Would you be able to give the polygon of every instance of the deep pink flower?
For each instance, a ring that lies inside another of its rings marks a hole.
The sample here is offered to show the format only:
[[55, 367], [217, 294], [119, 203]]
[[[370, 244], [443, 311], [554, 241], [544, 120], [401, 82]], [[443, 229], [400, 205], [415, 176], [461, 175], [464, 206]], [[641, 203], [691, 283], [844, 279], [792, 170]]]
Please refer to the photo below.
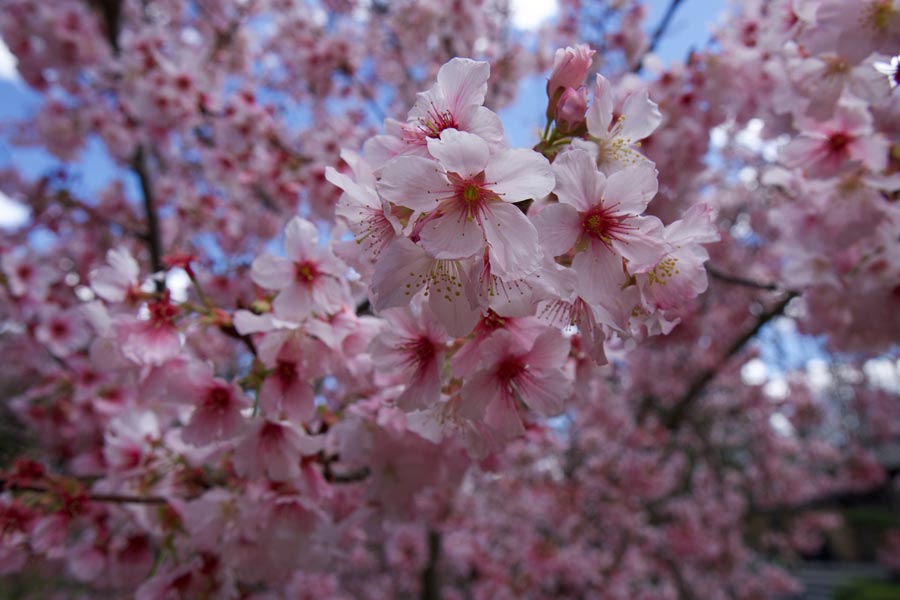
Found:
[[406, 411], [425, 408], [439, 401], [441, 386], [441, 372], [446, 343], [451, 339], [440, 324], [425, 306], [413, 304], [412, 308], [398, 308], [385, 311], [381, 314], [387, 321], [386, 326], [380, 335], [374, 340], [371, 351], [376, 368], [396, 376], [399, 381], [406, 384], [403, 392], [397, 399], [397, 406]]
[[483, 363], [480, 370], [468, 377], [461, 391], [460, 415], [470, 419], [482, 419], [502, 437], [513, 437], [522, 434], [524, 430], [517, 406], [519, 400], [541, 416], [551, 416], [559, 414], [572, 390], [572, 381], [562, 371], [569, 353], [569, 342], [557, 329], [549, 329], [528, 346], [519, 345], [508, 331], [498, 331], [481, 345]]
[[242, 477], [255, 478], [266, 476], [273, 481], [289, 481], [297, 478], [301, 475], [300, 462], [302, 457], [316, 454], [322, 447], [320, 441], [307, 435], [294, 424], [284, 421], [277, 421], [265, 419], [257, 419], [244, 433], [234, 452], [233, 460], [236, 472]]

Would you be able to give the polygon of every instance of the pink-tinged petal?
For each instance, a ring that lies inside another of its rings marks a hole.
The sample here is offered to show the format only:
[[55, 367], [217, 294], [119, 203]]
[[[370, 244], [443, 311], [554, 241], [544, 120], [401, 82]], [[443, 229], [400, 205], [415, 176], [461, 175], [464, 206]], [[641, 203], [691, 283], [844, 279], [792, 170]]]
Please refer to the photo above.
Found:
[[363, 150], [367, 160], [372, 167], [377, 169], [382, 167], [394, 158], [403, 154], [409, 149], [409, 145], [401, 138], [394, 135], [376, 135], [365, 142]]
[[265, 254], [260, 256], [253, 260], [251, 271], [251, 278], [256, 284], [265, 289], [280, 290], [292, 284], [295, 278], [294, 267], [293, 263], [283, 258]]
[[330, 166], [325, 169], [326, 180], [342, 190], [348, 199], [347, 203], [353, 212], [351, 213], [349, 217], [345, 216], [351, 222], [358, 221], [360, 208], [365, 207], [376, 210], [381, 208], [381, 202], [376, 193], [373, 189], [359, 184], [348, 176], [339, 172]]
[[443, 93], [449, 109], [454, 115], [473, 105], [482, 105], [487, 91], [487, 83], [490, 73], [490, 65], [486, 62], [476, 61], [466, 58], [453, 58], [439, 69], [437, 76], [437, 82]]
[[314, 416], [315, 410], [314, 398], [315, 394], [314, 388], [309, 382], [298, 379], [286, 388], [282, 400], [282, 408], [286, 417], [293, 422], [304, 422], [309, 420]]
[[504, 132], [501, 120], [498, 115], [486, 107], [480, 106], [475, 106], [467, 110], [458, 117], [459, 129], [470, 132], [484, 139], [492, 147], [502, 146], [504, 138]]
[[520, 353], [524, 350], [521, 340], [514, 338], [510, 331], [501, 329], [494, 332], [479, 345], [478, 349], [481, 356], [482, 364], [491, 368], [513, 354]]
[[603, 194], [603, 204], [617, 213], [638, 214], [643, 212], [658, 190], [658, 183], [656, 169], [648, 163], [638, 163], [609, 175]]
[[125, 299], [129, 283], [120, 273], [109, 267], [100, 267], [90, 273], [90, 283], [93, 290], [99, 297], [110, 302], [121, 302]]
[[790, 168], [803, 168], [813, 164], [824, 158], [828, 155], [827, 140], [822, 136], [817, 134], [815, 135], [800, 135], [782, 149], [781, 158], [781, 162], [786, 166]]
[[312, 289], [311, 293], [314, 309], [329, 314], [333, 314], [339, 310], [344, 306], [347, 296], [341, 280], [336, 277], [326, 276], [319, 276]]
[[[438, 288], [432, 285], [428, 298], [428, 305], [431, 311], [445, 329], [449, 335], [455, 338], [466, 337], [474, 328], [480, 317], [480, 310], [475, 309], [465, 293], [463, 284], [450, 285]], [[464, 283], [467, 277], [460, 267], [454, 276], [459, 281]]]
[[492, 274], [505, 279], [521, 279], [537, 270], [540, 266], [542, 258], [537, 231], [531, 221], [515, 206], [503, 203], [493, 203], [488, 209], [482, 223], [485, 237], [489, 245], [489, 251]]
[[293, 283], [280, 291], [273, 303], [273, 312], [277, 318], [286, 320], [299, 322], [310, 316], [313, 307], [311, 294], [308, 288], [297, 283]]
[[627, 223], [632, 229], [620, 239], [613, 239], [611, 243], [614, 249], [627, 260], [628, 271], [632, 274], [644, 272], [653, 268], [665, 256], [666, 246], [664, 239], [664, 227], [659, 219], [651, 216], [630, 218]]
[[850, 156], [854, 159], [859, 161], [869, 169], [874, 172], [879, 173], [883, 171], [887, 168], [890, 149], [890, 143], [883, 135], [876, 134], [856, 139], [852, 142], [849, 147]]
[[439, 402], [440, 396], [441, 382], [437, 360], [432, 360], [422, 368], [416, 371], [414, 377], [408, 382], [405, 390], [397, 400], [397, 406], [405, 411], [427, 408]]
[[381, 255], [374, 272], [372, 281], [373, 305], [377, 311], [393, 307], [408, 305], [412, 298], [423, 286], [434, 261], [425, 251], [407, 238], [398, 238], [389, 245]]
[[479, 371], [467, 379], [460, 392], [460, 401], [458, 405], [459, 415], [464, 418], [472, 420], [479, 420], [483, 418], [487, 407], [495, 398], [499, 398], [501, 391], [499, 387], [499, 381], [487, 371]]
[[427, 212], [436, 208], [439, 202], [452, 194], [452, 188], [439, 163], [431, 159], [415, 156], [400, 156], [387, 163], [382, 171], [382, 178], [376, 185], [377, 190], [385, 199], [394, 204], [416, 210]]
[[90, 284], [99, 297], [111, 302], [120, 302], [124, 300], [130, 288], [138, 284], [139, 267], [137, 262], [126, 248], [118, 248], [108, 250], [106, 257], [108, 265], [98, 268], [90, 274]]
[[490, 151], [487, 142], [475, 134], [453, 129], [446, 129], [441, 133], [440, 138], [428, 138], [427, 143], [429, 153], [441, 163], [447, 172], [455, 173], [466, 179], [473, 177], [484, 171], [489, 159]]
[[607, 138], [609, 134], [609, 127], [613, 117], [613, 94], [610, 83], [606, 78], [598, 74], [595, 82], [593, 103], [587, 113], [586, 118], [588, 129], [591, 135], [603, 139]]
[[314, 401], [315, 391], [309, 382], [298, 379], [286, 383], [279, 380], [276, 373], [266, 378], [260, 390], [260, 406], [267, 415], [281, 415], [294, 422], [305, 422], [312, 418], [315, 410]]
[[542, 155], [527, 149], [512, 149], [500, 153], [490, 158], [485, 169], [485, 179], [488, 188], [499, 195], [503, 201], [512, 203], [530, 199], [540, 199], [549, 194], [554, 188], [555, 181], [549, 162]]
[[553, 170], [556, 180], [555, 193], [561, 202], [574, 207], [581, 212], [587, 212], [599, 201], [604, 192], [607, 177], [597, 170], [595, 159], [590, 153], [582, 149], [576, 149], [559, 155], [553, 165]]
[[579, 295], [590, 302], [603, 302], [608, 301], [618, 293], [626, 278], [621, 257], [601, 244], [595, 244], [587, 251], [578, 253], [573, 260], [572, 267], [579, 276], [578, 285]]
[[476, 221], [468, 217], [460, 211], [453, 211], [440, 216], [428, 222], [421, 230], [420, 237], [423, 247], [437, 259], [452, 259], [465, 258], [475, 254], [483, 249], [485, 236], [482, 229]]
[[634, 142], [645, 138], [655, 131], [662, 121], [662, 115], [657, 104], [650, 99], [647, 90], [640, 90], [630, 94], [624, 103], [622, 117], [623, 115], [622, 128], [620, 132], [621, 137]]
[[519, 395], [524, 403], [532, 410], [541, 416], [548, 417], [559, 415], [564, 410], [566, 401], [572, 393], [572, 381], [559, 370], [549, 370], [533, 369], [517, 379], [516, 385]]
[[300, 262], [316, 255], [318, 248], [319, 235], [316, 226], [312, 223], [304, 219], [295, 216], [288, 223], [285, 230], [284, 250], [289, 259], [295, 262]]
[[539, 236], [541, 246], [547, 255], [555, 257], [564, 254], [573, 247], [582, 231], [581, 218], [577, 210], [571, 205], [559, 203], [544, 208], [533, 220]]
[[496, 433], [503, 439], [510, 439], [524, 435], [524, 428], [513, 398], [505, 395], [500, 395], [493, 400], [488, 406], [484, 418], [485, 423]]
[[570, 342], [558, 329], [549, 328], [536, 339], [532, 348], [522, 359], [531, 367], [539, 369], [557, 369], [562, 367], [568, 358], [570, 347]]

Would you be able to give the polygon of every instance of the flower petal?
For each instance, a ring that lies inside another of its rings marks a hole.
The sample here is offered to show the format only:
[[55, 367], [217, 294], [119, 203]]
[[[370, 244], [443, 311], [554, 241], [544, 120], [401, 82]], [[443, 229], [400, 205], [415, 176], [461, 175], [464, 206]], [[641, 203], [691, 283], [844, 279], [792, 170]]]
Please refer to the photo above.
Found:
[[441, 88], [451, 113], [455, 115], [471, 105], [483, 105], [487, 89], [487, 84], [490, 73], [490, 63], [464, 58], [453, 58], [441, 67], [437, 75], [437, 82]]
[[649, 163], [642, 162], [628, 167], [609, 176], [603, 194], [603, 205], [617, 213], [638, 214], [643, 212], [658, 190], [658, 182], [655, 168]]
[[484, 246], [485, 236], [482, 229], [476, 221], [461, 211], [452, 211], [439, 216], [427, 223], [421, 230], [420, 239], [424, 248], [437, 259], [452, 259], [465, 258], [473, 255], [482, 250]]
[[293, 263], [281, 257], [264, 254], [254, 259], [251, 269], [251, 278], [256, 284], [265, 289], [276, 290], [282, 289], [293, 283], [294, 279], [294, 268]]
[[506, 202], [517, 202], [529, 199], [539, 199], [544, 197], [552, 191], [555, 184], [555, 180], [548, 161], [541, 155], [531, 150], [525, 149], [511, 149], [491, 157], [485, 169], [485, 179], [489, 188], [496, 193]]
[[581, 232], [581, 217], [573, 206], [561, 203], [551, 205], [545, 208], [532, 219], [539, 234], [540, 243], [546, 254], [555, 257], [564, 254], [573, 247]]
[[428, 149], [432, 156], [437, 159], [448, 172], [456, 173], [464, 178], [470, 178], [483, 172], [488, 162], [490, 151], [487, 142], [475, 134], [446, 128], [441, 134], [440, 138], [428, 138], [427, 143]]
[[620, 136], [633, 142], [646, 138], [662, 123], [662, 115], [656, 103], [649, 99], [649, 95], [646, 89], [630, 93], [624, 104], [622, 114], [623, 118]]
[[540, 266], [542, 257], [538, 240], [538, 233], [531, 221], [516, 207], [509, 204], [497, 202], [491, 205], [488, 209], [482, 224], [489, 247], [489, 252], [492, 274], [505, 279], [518, 279], [523, 278], [537, 270]]
[[447, 198], [453, 192], [450, 184], [439, 163], [433, 160], [416, 156], [400, 156], [387, 163], [382, 171], [382, 179], [376, 183], [377, 190], [385, 199], [394, 204], [421, 211], [432, 211], [441, 200]]
[[586, 117], [587, 126], [591, 135], [603, 139], [609, 137], [609, 127], [613, 118], [613, 95], [610, 83], [606, 78], [599, 74], [597, 74], [595, 83], [593, 104], [588, 111]]
[[594, 157], [584, 149], [575, 149], [560, 155], [553, 164], [553, 170], [556, 180], [556, 185], [554, 192], [562, 203], [569, 204], [581, 212], [587, 212], [598, 202], [603, 194], [606, 183], [606, 177], [597, 170]]
[[309, 259], [317, 254], [319, 237], [318, 230], [314, 224], [300, 217], [295, 216], [289, 222], [286, 227], [285, 232], [284, 248], [286, 254], [292, 261], [297, 262]]

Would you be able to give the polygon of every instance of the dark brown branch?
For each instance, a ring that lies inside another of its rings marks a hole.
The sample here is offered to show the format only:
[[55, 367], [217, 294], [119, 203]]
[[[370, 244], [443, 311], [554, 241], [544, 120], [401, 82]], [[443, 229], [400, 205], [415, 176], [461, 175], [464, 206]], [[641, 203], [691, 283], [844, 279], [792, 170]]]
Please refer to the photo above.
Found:
[[439, 600], [441, 595], [438, 565], [440, 560], [441, 548], [441, 533], [429, 528], [427, 541], [428, 545], [428, 561], [422, 575], [422, 600]]
[[[132, 160], [132, 168], [138, 177], [142, 195], [143, 204], [147, 221], [147, 228], [145, 239], [150, 255], [152, 272], [156, 273], [162, 271], [164, 267], [162, 261], [162, 244], [155, 199], [148, 170], [145, 149], [143, 145], [139, 145]], [[156, 284], [157, 291], [162, 292], [165, 286], [165, 282], [157, 279]]]
[[774, 283], [765, 283], [729, 274], [719, 270], [711, 265], [707, 265], [707, 273], [713, 278], [726, 283], [757, 289], [771, 291], [777, 291], [780, 287]]
[[717, 364], [700, 372], [692, 381], [687, 391], [669, 413], [665, 420], [666, 426], [673, 430], [680, 424], [693, 404], [705, 390], [707, 386], [716, 376], [721, 368], [751, 340], [757, 335], [764, 325], [782, 314], [787, 306], [798, 294], [794, 292], [789, 292], [770, 309], [759, 315], [753, 325], [739, 337], [733, 341]]
[[98, 11], [103, 23], [105, 35], [109, 44], [115, 55], [119, 55], [120, 49], [118, 40], [121, 27], [122, 0], [89, 0], [89, 4]]
[[[85, 494], [82, 496], [76, 496], [92, 502], [120, 503], [125, 504], [167, 504], [168, 500], [160, 496], [141, 496], [122, 494], [107, 494], [99, 493], [97, 494]], [[4, 486], [0, 480], [0, 487], [12, 492], [26, 492], [52, 494], [58, 493], [53, 489], [46, 487], [34, 485], [21, 485], [13, 483]]]
[[673, 18], [683, 0], [670, 0], [669, 4], [662, 18], [653, 33], [650, 42], [648, 46], [632, 69], [636, 73], [642, 69], [645, 57], [650, 53], [654, 52], [666, 31], [670, 25]]

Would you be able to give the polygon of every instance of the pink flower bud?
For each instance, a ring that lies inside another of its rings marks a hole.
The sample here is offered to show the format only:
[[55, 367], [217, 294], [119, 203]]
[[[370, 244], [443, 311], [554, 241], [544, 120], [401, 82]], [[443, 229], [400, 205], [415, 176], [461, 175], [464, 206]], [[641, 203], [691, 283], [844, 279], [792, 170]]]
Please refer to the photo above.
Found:
[[550, 102], [548, 106], [548, 117], [552, 117], [556, 107], [557, 95], [567, 88], [577, 88], [583, 84], [592, 64], [595, 51], [586, 44], [581, 44], [574, 47], [568, 47], [564, 49], [558, 49], [555, 54], [553, 68], [547, 86], [547, 91]]
[[585, 88], [581, 87], [577, 89], [571, 87], [564, 90], [556, 106], [556, 118], [557, 128], [561, 133], [568, 134], [574, 132], [585, 123], [585, 114], [587, 110], [587, 92]]

